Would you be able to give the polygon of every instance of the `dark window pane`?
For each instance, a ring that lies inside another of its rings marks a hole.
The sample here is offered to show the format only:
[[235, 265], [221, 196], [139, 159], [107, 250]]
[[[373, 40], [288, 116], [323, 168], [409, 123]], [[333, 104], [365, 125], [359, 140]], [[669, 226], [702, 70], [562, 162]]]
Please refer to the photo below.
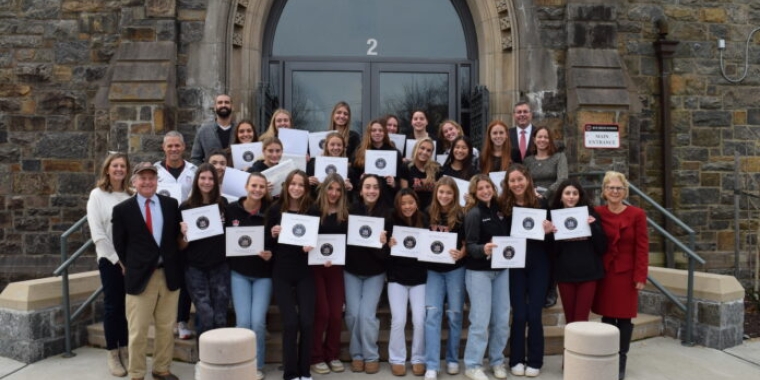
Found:
[[343, 101], [347, 102], [351, 108], [351, 129], [361, 132], [362, 120], [362, 72], [338, 71], [292, 71], [291, 104], [288, 106], [293, 116], [293, 123], [296, 128], [312, 131], [324, 131], [328, 128], [332, 110], [336, 103]]
[[428, 118], [428, 132], [434, 135], [437, 134], [437, 127], [440, 122], [448, 117], [449, 113], [449, 75], [444, 73], [419, 73], [385, 72], [379, 74], [379, 99], [380, 115], [393, 114], [400, 116], [400, 127], [403, 133], [411, 131], [410, 122], [413, 110], [418, 109], [425, 110]]

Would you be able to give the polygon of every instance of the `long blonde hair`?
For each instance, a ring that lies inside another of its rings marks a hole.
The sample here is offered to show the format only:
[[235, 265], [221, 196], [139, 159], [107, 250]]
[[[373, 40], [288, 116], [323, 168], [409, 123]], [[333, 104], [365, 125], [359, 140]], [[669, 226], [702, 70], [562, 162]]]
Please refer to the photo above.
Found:
[[431, 185], [435, 183], [437, 174], [440, 168], [440, 164], [435, 160], [435, 145], [433, 141], [430, 137], [426, 137], [421, 139], [418, 139], [414, 146], [413, 150], [412, 161], [408, 164], [409, 168], [416, 166], [418, 150], [422, 144], [427, 143], [431, 144], [431, 156], [425, 164], [424, 163], [423, 170], [426, 176], [423, 182], [427, 185]]
[[319, 208], [323, 220], [329, 215], [329, 202], [327, 192], [332, 183], [336, 183], [340, 186], [341, 196], [336, 205], [337, 210], [336, 214], [338, 222], [347, 221], [349, 212], [348, 209], [348, 198], [344, 179], [338, 173], [330, 173], [319, 186], [319, 191], [317, 196], [316, 203]]
[[339, 132], [332, 132], [327, 134], [324, 141], [324, 145], [322, 153], [323, 156], [328, 157], [330, 156], [328, 150], [328, 145], [331, 139], [337, 138], [340, 139], [343, 146], [343, 152], [341, 156], [339, 157], [346, 157], [346, 151], [347, 147], [346, 145], [346, 141], [343, 137]]
[[273, 112], [269, 125], [266, 131], [259, 137], [259, 141], [263, 141], [271, 137], [278, 137], [278, 129], [275, 124], [275, 120], [278, 114], [283, 114], [287, 115], [291, 122], [291, 128], [292, 126], [292, 116], [290, 112], [283, 108], [279, 108]]
[[[459, 191], [455, 181], [450, 177], [444, 176], [438, 180], [433, 191], [433, 199], [430, 206], [429, 213], [431, 226], [434, 223], [440, 223], [441, 216], [444, 212], [446, 216], [445, 224], [449, 230], [453, 230], [459, 222], [461, 224], [463, 211], [459, 203]], [[445, 210], [438, 200], [437, 195], [438, 189], [443, 186], [447, 186], [452, 189], [454, 196], [450, 205]]]

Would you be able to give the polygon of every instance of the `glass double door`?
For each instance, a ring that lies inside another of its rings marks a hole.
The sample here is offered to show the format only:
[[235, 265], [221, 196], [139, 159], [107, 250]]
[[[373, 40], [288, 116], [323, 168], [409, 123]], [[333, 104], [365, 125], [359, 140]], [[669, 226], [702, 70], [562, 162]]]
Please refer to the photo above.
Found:
[[283, 106], [292, 112], [294, 124], [297, 128], [313, 131], [323, 131], [327, 128], [333, 107], [338, 101], [345, 101], [350, 105], [352, 113], [351, 128], [360, 133], [370, 120], [389, 114], [397, 115], [401, 122], [401, 134], [410, 131], [411, 113], [416, 109], [424, 109], [428, 114], [429, 130], [432, 134], [439, 122], [448, 118], [454, 118], [458, 114], [456, 64], [388, 63], [366, 62], [343, 63], [329, 62], [284, 62], [284, 79]]

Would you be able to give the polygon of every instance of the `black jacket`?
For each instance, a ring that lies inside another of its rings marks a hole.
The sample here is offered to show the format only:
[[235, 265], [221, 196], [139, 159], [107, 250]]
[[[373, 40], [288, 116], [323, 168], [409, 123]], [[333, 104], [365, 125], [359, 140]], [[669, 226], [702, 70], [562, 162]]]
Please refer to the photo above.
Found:
[[484, 245], [490, 242], [494, 236], [508, 236], [510, 231], [504, 218], [500, 211], [496, 201], [494, 200], [489, 208], [485, 203], [480, 202], [466, 213], [465, 218], [465, 237], [467, 252], [469, 258], [465, 264], [467, 269], [472, 270], [504, 270], [502, 269], [491, 269], [491, 263], [489, 257], [485, 255]]

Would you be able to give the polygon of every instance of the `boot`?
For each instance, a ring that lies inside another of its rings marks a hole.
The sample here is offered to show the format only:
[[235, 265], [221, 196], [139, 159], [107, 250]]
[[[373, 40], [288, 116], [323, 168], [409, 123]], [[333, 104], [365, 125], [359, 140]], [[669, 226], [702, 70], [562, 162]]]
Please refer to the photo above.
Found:
[[108, 351], [107, 361], [109, 370], [112, 375], [119, 377], [123, 377], [127, 375], [127, 371], [122, 364], [119, 357], [119, 349], [114, 349]]
[[121, 346], [123, 347], [119, 347], [119, 357], [123, 367], [128, 371], [129, 365], [129, 354], [128, 347], [126, 346]]
[[548, 291], [546, 296], [544, 308], [549, 308], [557, 304], [558, 296], [556, 285], [557, 284], [551, 284], [554, 285], [550, 287]]
[[619, 364], [619, 380], [623, 380], [625, 378], [625, 374], [627, 358], [627, 354], [629, 350], [632, 337], [633, 327], [634, 327], [630, 319], [618, 320], [618, 326], [620, 333], [620, 341]]

